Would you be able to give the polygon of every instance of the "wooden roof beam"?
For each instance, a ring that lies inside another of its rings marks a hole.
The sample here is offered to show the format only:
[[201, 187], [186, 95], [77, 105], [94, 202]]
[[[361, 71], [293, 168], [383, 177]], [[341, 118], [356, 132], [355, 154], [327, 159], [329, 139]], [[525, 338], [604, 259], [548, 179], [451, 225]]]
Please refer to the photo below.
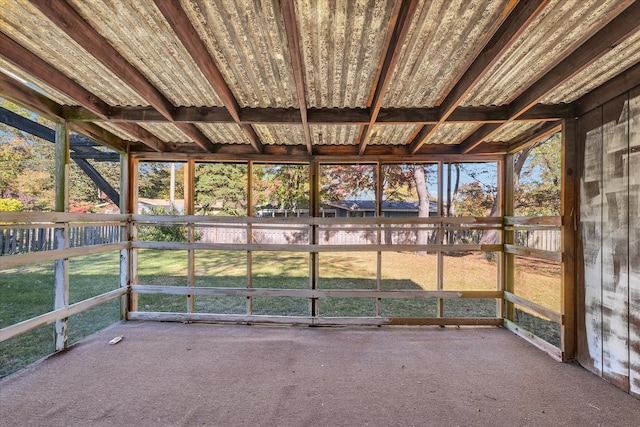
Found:
[[312, 155], [313, 153], [310, 129], [308, 122], [305, 89], [304, 73], [302, 63], [302, 58], [299, 35], [293, 0], [282, 0], [281, 5], [284, 21], [285, 30], [287, 35], [288, 47], [292, 65], [298, 99], [300, 115], [308, 154]]
[[410, 144], [410, 152], [415, 153], [436, 132], [438, 127], [448, 119], [466, 96], [521, 34], [524, 30], [548, 4], [549, 0], [534, 0], [532, 1], [520, 2], [514, 7], [513, 1], [509, 3], [505, 11], [508, 15], [502, 24], [464, 74], [445, 98], [439, 108], [440, 118], [435, 126], [424, 128]]
[[507, 142], [508, 153], [512, 154], [525, 148], [530, 145], [559, 131], [562, 129], [562, 123], [558, 121], [553, 122], [548, 122], [538, 127], [534, 128], [512, 140]]
[[178, 1], [170, 0], [154, 0], [156, 5], [193, 59], [221, 99], [233, 119], [241, 128], [249, 140], [256, 152], [261, 153], [263, 149], [263, 145], [252, 127], [241, 122], [239, 105], [231, 90], [214, 61], [204, 43]]
[[10, 62], [19, 67], [31, 75], [39, 79], [63, 93], [101, 118], [107, 120], [108, 116], [109, 108], [108, 104], [75, 82], [43, 60], [0, 31], [0, 45], [3, 47], [1, 52], [2, 56]]
[[370, 108], [370, 115], [369, 122], [362, 130], [358, 145], [358, 154], [363, 155], [370, 139], [373, 126], [377, 120], [381, 107], [383, 97], [392, 75], [395, 66], [399, 58], [402, 45], [408, 32], [412, 17], [416, 9], [418, 4], [417, 0], [402, 0], [401, 2], [397, 2], [389, 25], [393, 25], [393, 30], [387, 33], [392, 35], [388, 40], [379, 74], [376, 83]]
[[[88, 52], [128, 85], [160, 113], [166, 120], [174, 122], [174, 106], [142, 73], [131, 64], [70, 5], [66, 2], [49, 0], [32, 0], [33, 4], [48, 18]], [[214, 145], [193, 125], [178, 126], [194, 140], [196, 144], [206, 151], [210, 151]]]
[[[509, 118], [508, 123], [522, 115], [534, 106], [541, 99], [584, 69], [592, 63], [610, 51], [640, 28], [640, 2], [635, 2], [630, 5], [616, 17], [589, 38], [572, 52], [564, 59], [535, 82], [509, 105]], [[469, 153], [503, 125], [488, 124], [481, 127], [478, 132], [466, 139], [461, 145], [462, 153]]]
[[[50, 85], [88, 110], [102, 118], [108, 119], [109, 107], [104, 101], [75, 82], [2, 33], [0, 31], [0, 44], [8, 48], [3, 50], [3, 56], [35, 77]], [[50, 100], [44, 100], [42, 95], [33, 89], [18, 83], [13, 79], [0, 73], [2, 83], [0, 92], [9, 99], [58, 120], [64, 120], [64, 110], [62, 106]], [[103, 142], [110, 147], [120, 151], [126, 151], [127, 144], [120, 138], [95, 125], [83, 122], [81, 126], [75, 126], [80, 132]], [[133, 124], [122, 124], [118, 127], [135, 136], [148, 135], [148, 140], [141, 139], [144, 144], [157, 151], [166, 151], [165, 143], [153, 135], [144, 132], [140, 126]], [[19, 61], [13, 60], [20, 57]]]

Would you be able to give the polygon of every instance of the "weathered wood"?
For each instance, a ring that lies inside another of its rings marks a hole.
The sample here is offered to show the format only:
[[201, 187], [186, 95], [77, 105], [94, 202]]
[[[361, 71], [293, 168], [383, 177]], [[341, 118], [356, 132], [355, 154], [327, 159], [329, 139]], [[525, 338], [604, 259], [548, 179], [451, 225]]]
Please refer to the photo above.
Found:
[[131, 286], [132, 292], [144, 294], [186, 295], [227, 296], [240, 296], [247, 297], [251, 296], [268, 297], [328, 298], [408, 298], [429, 299], [433, 298], [452, 299], [466, 298], [477, 299], [498, 299], [503, 297], [503, 293], [499, 291], [435, 291], [413, 290], [384, 291], [374, 290], [350, 290], [338, 289], [334, 290], [318, 289], [284, 289], [262, 288], [237, 288], [215, 287], [202, 287], [162, 286], [142, 285]]
[[50, 0], [32, 2], [46, 16], [76, 42], [90, 53], [99, 61], [125, 82], [142, 97], [146, 100], [166, 118], [172, 119], [173, 113], [173, 106], [144, 76], [141, 72], [134, 67], [101, 35], [87, 22], [79, 14], [69, 3]]
[[504, 327], [505, 327], [519, 336], [529, 342], [533, 345], [546, 353], [550, 356], [558, 361], [562, 361], [562, 357], [561, 350], [557, 348], [530, 332], [507, 319], [504, 319]]
[[[640, 14], [640, 3], [636, 2], [628, 6], [624, 11], [618, 10], [619, 15], [585, 41], [582, 45], [578, 47], [552, 69], [546, 73], [513, 101], [509, 104], [510, 119], [515, 119], [532, 107], [542, 98], [611, 50], [640, 27], [640, 20], [637, 19]], [[485, 124], [461, 144], [462, 153], [467, 153], [471, 151], [489, 136], [503, 126], [498, 124]]]
[[379, 71], [375, 79], [372, 91], [372, 96], [368, 104], [370, 107], [370, 114], [369, 123], [362, 130], [361, 136], [358, 141], [358, 154], [363, 155], [370, 139], [373, 126], [377, 119], [381, 107], [384, 94], [389, 83], [395, 66], [400, 56], [401, 48], [408, 33], [412, 18], [418, 4], [418, 0], [404, 0], [396, 2], [392, 16], [389, 21], [390, 27], [387, 32], [387, 37], [384, 43], [383, 56], [380, 62]]
[[628, 169], [629, 143], [628, 124], [629, 114], [628, 95], [625, 94], [603, 105], [603, 152], [602, 167], [603, 174], [602, 241], [602, 325], [603, 377], [625, 391], [629, 391], [629, 278], [628, 274], [629, 256], [629, 173]]
[[504, 216], [504, 224], [507, 225], [533, 226], [537, 225], [546, 226], [553, 226], [558, 227], [562, 226], [563, 218], [562, 216], [546, 216], [526, 217], [522, 217]]
[[4, 256], [0, 257], [0, 270], [50, 261], [54, 261], [57, 259], [70, 258], [78, 256], [91, 255], [116, 250], [126, 249], [129, 245], [129, 242], [116, 243], [100, 245], [93, 245], [67, 249], [55, 250], [48, 250], [41, 252], [34, 252], [9, 256]]
[[640, 63], [638, 63], [584, 95], [573, 103], [573, 107], [575, 112], [576, 117], [581, 116], [594, 109], [600, 106], [604, 103], [633, 89], [640, 85]]
[[563, 253], [561, 308], [562, 313], [561, 334], [561, 340], [562, 360], [566, 361], [574, 358], [576, 351], [576, 265], [577, 261], [576, 250], [577, 220], [579, 193], [578, 183], [579, 177], [577, 169], [578, 153], [578, 143], [577, 120], [565, 120], [563, 126], [563, 134], [561, 164], [561, 202], [560, 211], [563, 225], [562, 230], [562, 242], [561, 249]]
[[629, 233], [629, 252], [628, 256], [629, 264], [629, 367], [630, 393], [640, 399], [640, 125], [640, 87], [629, 92], [629, 160], [628, 164], [629, 176]]
[[475, 317], [465, 318], [451, 318], [443, 317], [441, 318], [390, 318], [387, 324], [390, 325], [423, 326], [503, 326], [503, 319], [499, 318], [479, 318]]
[[504, 292], [504, 299], [512, 303], [517, 304], [538, 314], [550, 320], [559, 324], [562, 324], [563, 320], [563, 315], [560, 313], [536, 303], [528, 300], [522, 297], [515, 295], [510, 292]]
[[513, 153], [532, 145], [541, 140], [548, 137], [561, 130], [562, 124], [560, 121], [551, 121], [543, 124], [524, 133], [507, 143], [508, 147], [508, 152]]
[[72, 315], [80, 313], [94, 307], [118, 298], [126, 293], [126, 289], [120, 288], [82, 301], [44, 314], [4, 328], [0, 329], [0, 342], [2, 342], [30, 331], [50, 324], [62, 319], [68, 318]]
[[[108, 112], [108, 105], [99, 98], [70, 79], [65, 75], [23, 47], [5, 34], [0, 31], [0, 43], [3, 47], [2, 56], [22, 69], [60, 91], [76, 101], [81, 105], [102, 118], [106, 119]], [[33, 97], [29, 99], [46, 108], [51, 106], [43, 101], [38, 102]]]
[[285, 30], [287, 37], [289, 51], [295, 83], [303, 132], [308, 155], [313, 154], [310, 130], [308, 122], [305, 90], [304, 73], [302, 61], [302, 55], [300, 45], [300, 41], [294, 4], [292, 0], [284, 0], [280, 3], [283, 15]]
[[540, 249], [527, 248], [513, 245], [511, 244], [505, 244], [504, 249], [505, 253], [530, 258], [534, 258], [558, 262], [562, 262], [563, 254], [560, 252], [549, 251]]
[[511, 2], [507, 4], [500, 17], [494, 25], [502, 24], [488, 41], [486, 45], [455, 85], [447, 94], [440, 106], [440, 118], [438, 124], [422, 134], [420, 139], [415, 139], [411, 144], [410, 149], [411, 153], [416, 153], [426, 141], [437, 129], [454, 111], [465, 97], [522, 33], [527, 26], [534, 20], [547, 4], [549, 0], [537, 0], [515, 3]]
[[602, 373], [602, 269], [601, 262], [603, 190], [602, 185], [602, 158], [603, 152], [602, 129], [602, 110], [597, 109], [579, 119], [579, 145], [582, 149], [580, 184], [580, 232], [578, 237], [579, 257], [582, 261], [578, 271], [578, 281], [582, 286], [578, 287], [577, 302], [577, 359], [582, 366], [599, 375]]

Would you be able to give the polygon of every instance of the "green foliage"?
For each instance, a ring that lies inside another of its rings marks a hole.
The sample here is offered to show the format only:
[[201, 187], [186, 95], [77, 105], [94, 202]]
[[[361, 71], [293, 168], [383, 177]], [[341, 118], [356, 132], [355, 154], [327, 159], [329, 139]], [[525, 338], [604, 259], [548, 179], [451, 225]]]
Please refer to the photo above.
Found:
[[309, 205], [309, 169], [307, 165], [254, 165], [254, 175], [252, 180], [253, 188], [253, 206], [263, 206], [270, 205], [281, 210], [295, 211], [299, 209], [307, 209]]
[[215, 214], [233, 216], [247, 215], [247, 195], [246, 191], [247, 181], [247, 164], [217, 163], [210, 164], [198, 164], [195, 170], [195, 202], [198, 213], [205, 215]]
[[521, 162], [522, 166], [519, 175], [516, 167], [514, 200], [516, 216], [560, 215], [561, 179], [561, 133], [556, 133], [550, 137], [535, 144], [520, 154], [526, 157], [515, 160]]
[[22, 211], [24, 208], [23, 203], [18, 200], [14, 199], [0, 199], [0, 212], [13, 212]]
[[[170, 199], [171, 163], [165, 163], [145, 162], [140, 164], [139, 171], [139, 197], [154, 199]], [[182, 164], [176, 164], [175, 183], [175, 198], [183, 198], [184, 190], [184, 168]]]
[[[139, 230], [138, 238], [142, 241], [178, 242], [187, 242], [188, 238], [187, 229], [183, 226], [176, 226], [168, 225], [166, 226], [141, 226]], [[172, 215], [176, 216], [181, 215], [173, 205], [168, 211], [159, 205], [158, 207], [153, 207], [149, 212], [145, 212], [145, 214], [152, 215]]]

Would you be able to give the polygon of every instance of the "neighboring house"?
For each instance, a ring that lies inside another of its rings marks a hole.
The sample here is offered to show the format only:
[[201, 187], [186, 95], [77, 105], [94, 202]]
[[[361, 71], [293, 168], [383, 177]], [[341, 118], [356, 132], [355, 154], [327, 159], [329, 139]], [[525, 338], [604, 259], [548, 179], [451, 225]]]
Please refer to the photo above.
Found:
[[[346, 200], [342, 201], [326, 203], [325, 210], [326, 214], [323, 216], [348, 217], [374, 217], [376, 210], [375, 202], [371, 200]], [[382, 217], [418, 217], [418, 200], [414, 201], [386, 201], [382, 202]], [[437, 216], [437, 202], [430, 200], [429, 207], [429, 216]]]
[[[345, 200], [326, 203], [320, 208], [320, 217], [374, 217], [376, 210], [374, 200]], [[386, 201], [382, 203], [382, 217], [418, 217], [418, 201]], [[304, 217], [308, 216], [308, 209], [301, 209], [294, 212], [274, 207], [270, 205], [266, 205], [256, 212], [256, 216], [263, 217], [293, 217], [300, 216]], [[429, 216], [437, 216], [437, 202], [430, 200]]]
[[[151, 212], [153, 208], [159, 207], [163, 207], [168, 213], [171, 208], [171, 201], [164, 199], [158, 199], [138, 198], [138, 207], [137, 212], [140, 214], [147, 214]], [[184, 212], [184, 199], [175, 199], [173, 205], [180, 215]]]

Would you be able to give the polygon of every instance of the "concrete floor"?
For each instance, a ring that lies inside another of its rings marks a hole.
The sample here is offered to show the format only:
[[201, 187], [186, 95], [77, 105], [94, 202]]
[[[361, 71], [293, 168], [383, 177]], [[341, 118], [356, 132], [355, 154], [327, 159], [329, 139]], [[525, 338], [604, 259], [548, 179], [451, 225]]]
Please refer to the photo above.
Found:
[[[325, 328], [123, 322], [92, 336], [63, 353], [0, 381], [0, 425], [15, 426], [366, 426], [640, 426], [640, 402], [574, 364], [560, 364], [503, 328], [437, 328], [425, 327]], [[109, 346], [109, 340], [123, 335], [121, 343]]]

